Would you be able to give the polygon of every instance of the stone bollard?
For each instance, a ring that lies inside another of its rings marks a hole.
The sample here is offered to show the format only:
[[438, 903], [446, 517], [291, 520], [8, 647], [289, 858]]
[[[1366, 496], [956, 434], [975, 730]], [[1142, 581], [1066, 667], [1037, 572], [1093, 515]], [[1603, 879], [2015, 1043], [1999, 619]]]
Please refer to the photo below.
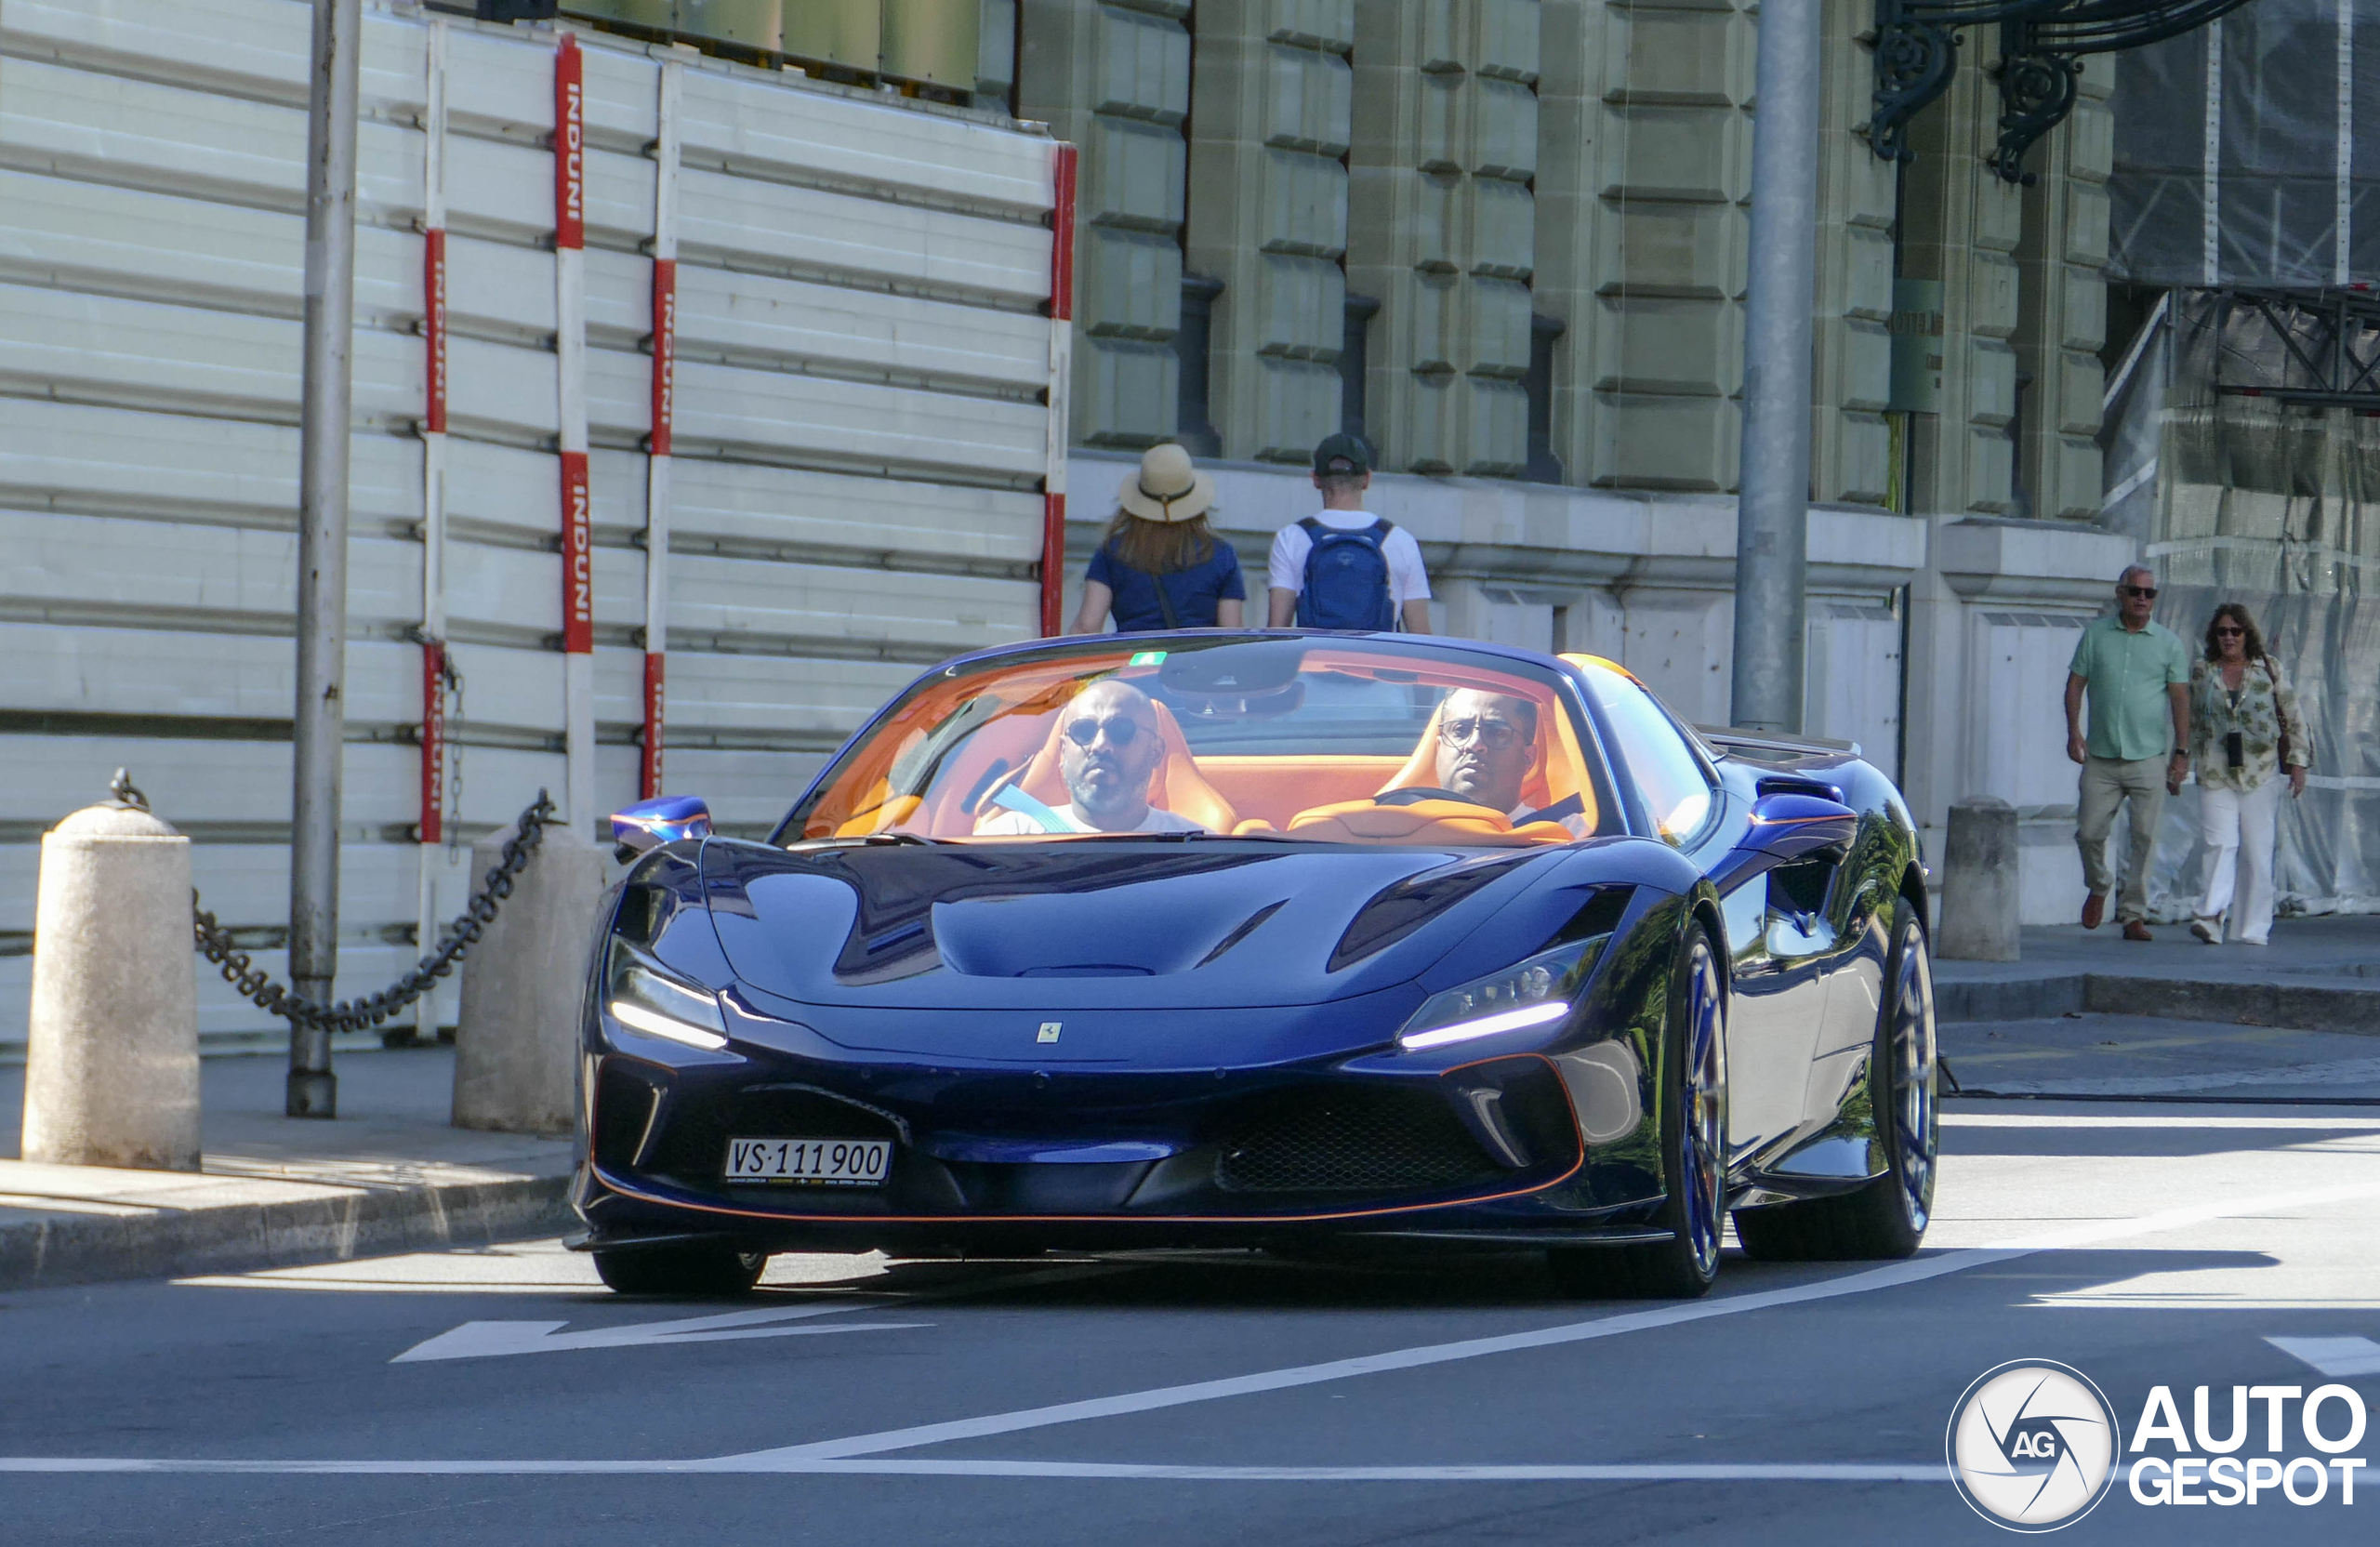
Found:
[[[533, 1133], [565, 1133], [572, 1130], [580, 1014], [596, 908], [609, 881], [608, 855], [573, 825], [550, 824], [494, 921], [463, 959], [452, 1116], [455, 1127]], [[471, 874], [477, 879], [500, 862], [509, 826], [474, 845]]]
[[2020, 959], [2019, 854], [2016, 809], [2009, 802], [1991, 796], [1970, 796], [1950, 807], [1945, 852], [1942, 898], [1934, 954], [1944, 959], [1986, 961], [2015, 961]]
[[24, 1160], [55, 1164], [194, 1170], [200, 1168], [200, 1101], [191, 840], [149, 813], [119, 774], [119, 800], [77, 811], [43, 837], [40, 854], [21, 1151]]

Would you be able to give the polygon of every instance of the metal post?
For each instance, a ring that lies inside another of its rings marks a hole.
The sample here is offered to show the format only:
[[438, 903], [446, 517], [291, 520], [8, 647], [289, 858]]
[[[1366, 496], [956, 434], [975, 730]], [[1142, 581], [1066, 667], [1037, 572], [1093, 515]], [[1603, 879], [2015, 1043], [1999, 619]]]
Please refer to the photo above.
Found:
[[[336, 973], [351, 366], [354, 220], [361, 0], [316, 0], [313, 19], [308, 152], [297, 663], [291, 887], [290, 971], [296, 992], [319, 1003], [330, 1000]], [[327, 1028], [292, 1025], [285, 1110], [292, 1117], [333, 1117], [337, 1110]]]
[[1818, 114], [1820, 89], [1820, 0], [1764, 0], [1759, 20], [1739, 489], [1731, 719], [1739, 726], [1798, 734], [1804, 719], [1805, 535], [1808, 505]]

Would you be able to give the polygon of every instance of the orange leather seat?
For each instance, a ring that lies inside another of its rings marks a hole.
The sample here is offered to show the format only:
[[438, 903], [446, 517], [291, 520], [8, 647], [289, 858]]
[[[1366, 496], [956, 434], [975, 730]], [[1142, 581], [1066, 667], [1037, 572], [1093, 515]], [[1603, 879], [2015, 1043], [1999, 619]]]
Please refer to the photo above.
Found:
[[[1232, 804], [1204, 778], [1174, 717], [1163, 704], [1151, 702], [1164, 755], [1151, 775], [1148, 804], [1199, 824], [1212, 831], [1228, 835], [1240, 821]], [[1016, 781], [1023, 792], [1053, 807], [1072, 802], [1061, 768], [1059, 753], [1068, 718], [1062, 710], [1055, 718], [1043, 745]]]

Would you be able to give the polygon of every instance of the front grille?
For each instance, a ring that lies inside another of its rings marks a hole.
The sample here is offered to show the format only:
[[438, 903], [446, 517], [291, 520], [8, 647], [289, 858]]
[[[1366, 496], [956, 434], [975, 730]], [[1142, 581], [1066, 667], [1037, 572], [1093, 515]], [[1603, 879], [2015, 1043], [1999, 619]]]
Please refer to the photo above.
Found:
[[761, 1088], [737, 1092], [723, 1100], [706, 1094], [679, 1094], [665, 1106], [661, 1132], [647, 1163], [650, 1170], [701, 1185], [716, 1184], [721, 1179], [730, 1138], [900, 1138], [893, 1125], [871, 1110], [808, 1088]]
[[1382, 1193], [1451, 1189], [1489, 1180], [1501, 1173], [1437, 1094], [1415, 1091], [1333, 1091], [1313, 1093], [1250, 1124], [1223, 1147], [1216, 1168], [1216, 1184], [1226, 1191], [1249, 1193]]

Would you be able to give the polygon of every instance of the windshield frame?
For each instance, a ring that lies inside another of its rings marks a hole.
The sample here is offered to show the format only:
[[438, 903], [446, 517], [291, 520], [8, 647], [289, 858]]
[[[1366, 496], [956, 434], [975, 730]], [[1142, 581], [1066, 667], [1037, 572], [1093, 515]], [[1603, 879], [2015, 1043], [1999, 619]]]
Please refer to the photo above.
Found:
[[[1633, 836], [1642, 830], [1641, 802], [1631, 782], [1617, 775], [1600, 721], [1570, 662], [1535, 652], [1431, 635], [1370, 635], [1304, 629], [1203, 629], [1132, 635], [1129, 643], [1141, 649], [1166, 649], [1169, 643], [1206, 647], [1303, 639], [1329, 647], [1451, 662], [1469, 659], [1478, 669], [1536, 677], [1567, 710], [1582, 759], [1582, 773], [1611, 828]], [[817, 771], [765, 840], [776, 848], [866, 842], [866, 837], [804, 837], [801, 830], [815, 806], [849, 766], [906, 706], [938, 681], [981, 671], [1064, 661], [1072, 655], [1108, 656], [1126, 647], [1124, 639], [1112, 633], [1018, 642], [960, 656], [919, 675], [879, 708]], [[1327, 841], [1288, 839], [1285, 834], [1209, 835], [1207, 841]], [[1091, 840], [1163, 841], [1173, 835], [1064, 835], [1064, 842]], [[1018, 841], [1048, 842], [1053, 835]], [[919, 842], [958, 841], [919, 837]]]

